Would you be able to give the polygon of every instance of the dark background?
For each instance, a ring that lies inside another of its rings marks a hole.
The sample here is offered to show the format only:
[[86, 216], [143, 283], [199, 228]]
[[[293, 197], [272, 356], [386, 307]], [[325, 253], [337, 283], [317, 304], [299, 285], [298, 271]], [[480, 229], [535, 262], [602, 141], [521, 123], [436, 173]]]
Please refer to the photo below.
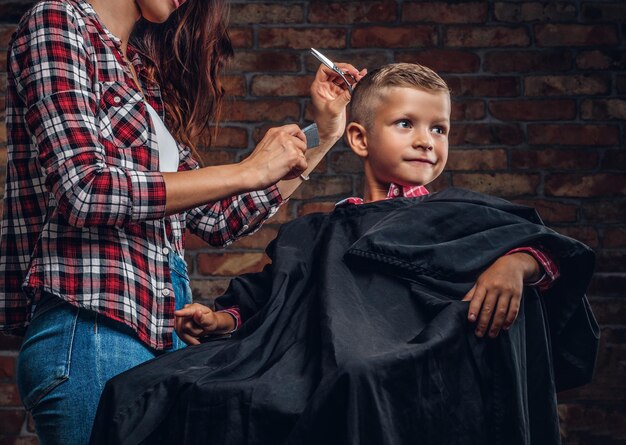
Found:
[[[500, 196], [536, 207], [548, 225], [591, 246], [597, 253], [596, 272], [588, 295], [603, 332], [594, 383], [559, 395], [563, 437], [566, 444], [626, 444], [626, 238], [626, 153], [624, 149], [626, 108], [626, 1], [405, 1], [232, 1], [231, 30], [237, 53], [225, 77], [229, 97], [216, 147], [202, 151], [207, 164], [234, 163], [247, 154], [268, 127], [290, 122], [304, 123], [310, 119], [308, 88], [318, 63], [308, 53], [308, 47], [318, 48], [332, 59], [371, 69], [396, 60], [422, 63], [441, 73], [453, 90], [453, 119], [450, 157], [446, 172], [430, 189], [435, 190], [454, 185]], [[306, 183], [272, 220], [257, 233], [223, 250], [208, 248], [194, 236], [188, 237], [187, 251], [195, 297], [207, 303], [221, 293], [231, 276], [260, 269], [265, 261], [263, 250], [281, 223], [310, 212], [331, 210], [339, 198], [360, 194], [362, 180], [360, 162], [340, 142]], [[16, 391], [14, 368], [20, 339], [0, 335], [0, 445], [37, 444], [32, 423], [22, 408]], [[0, 98], [3, 102], [6, 85], [6, 49], [17, 20], [33, 2], [26, 0], [0, 0]], [[6, 131], [3, 124], [0, 128], [0, 187], [5, 187]]]

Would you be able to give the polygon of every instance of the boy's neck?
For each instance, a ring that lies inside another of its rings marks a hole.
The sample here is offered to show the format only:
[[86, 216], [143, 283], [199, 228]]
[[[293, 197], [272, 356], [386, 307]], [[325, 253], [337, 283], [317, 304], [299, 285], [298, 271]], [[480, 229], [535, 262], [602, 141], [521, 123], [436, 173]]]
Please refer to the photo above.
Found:
[[366, 176], [365, 181], [363, 195], [363, 199], [365, 203], [373, 202], [386, 199], [389, 192], [389, 188], [391, 184], [382, 184], [375, 182], [370, 181]]

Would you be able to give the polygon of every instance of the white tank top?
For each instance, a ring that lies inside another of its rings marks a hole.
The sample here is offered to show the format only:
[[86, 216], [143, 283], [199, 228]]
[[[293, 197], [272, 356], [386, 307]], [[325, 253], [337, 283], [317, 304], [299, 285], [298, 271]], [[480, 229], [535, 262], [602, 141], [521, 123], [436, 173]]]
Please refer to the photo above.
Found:
[[159, 172], [175, 172], [178, 170], [179, 160], [178, 145], [164, 124], [162, 120], [156, 111], [151, 105], [144, 101], [147, 109], [151, 117], [153, 125], [155, 130], [157, 143], [159, 152]]

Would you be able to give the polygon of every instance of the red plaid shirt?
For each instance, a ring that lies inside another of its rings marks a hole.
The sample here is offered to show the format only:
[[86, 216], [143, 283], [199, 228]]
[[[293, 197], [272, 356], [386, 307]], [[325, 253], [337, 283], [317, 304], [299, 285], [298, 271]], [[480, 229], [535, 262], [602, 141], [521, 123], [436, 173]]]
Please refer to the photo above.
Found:
[[[518, 252], [525, 252], [531, 254], [540, 265], [542, 266], [544, 273], [540, 279], [528, 285], [535, 286], [541, 291], [547, 290], [559, 276], [558, 268], [556, 264], [545, 251], [546, 250], [534, 247], [521, 247], [509, 251], [506, 255]], [[391, 199], [401, 197], [411, 198], [412, 197], [417, 197], [429, 194], [428, 190], [423, 186], [403, 187], [392, 183], [387, 194], [386, 199]], [[362, 198], [354, 197], [350, 197], [338, 202], [335, 206], [357, 205], [365, 203]]]
[[[166, 191], [159, 165], [155, 132], [142, 98], [122, 57], [120, 40], [103, 27], [89, 3], [79, 0], [49, 0], [38, 3], [21, 21], [11, 41], [8, 59], [7, 102], [8, 160], [0, 245], [0, 325], [4, 330], [25, 326], [42, 291], [54, 294], [77, 306], [98, 312], [133, 327], [143, 342], [157, 349], [171, 348], [175, 302], [169, 274], [164, 228], [172, 245], [183, 252], [183, 234], [186, 227], [213, 245], [224, 246], [251, 231], [276, 211], [282, 200], [276, 188], [245, 194], [205, 205], [175, 216], [165, 217]], [[158, 85], [150, 81], [137, 53], [129, 46], [128, 55], [138, 74], [148, 102], [163, 118], [164, 110]], [[180, 145], [180, 171], [198, 168], [187, 147]]]

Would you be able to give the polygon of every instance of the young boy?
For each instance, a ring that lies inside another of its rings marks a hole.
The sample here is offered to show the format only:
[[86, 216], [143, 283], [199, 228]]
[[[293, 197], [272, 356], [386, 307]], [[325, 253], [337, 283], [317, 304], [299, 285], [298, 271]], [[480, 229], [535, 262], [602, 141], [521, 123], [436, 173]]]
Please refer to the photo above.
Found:
[[[350, 121], [346, 129], [346, 138], [353, 152], [363, 160], [365, 179], [364, 199], [349, 198], [336, 206], [365, 203], [398, 197], [414, 197], [429, 194], [425, 187], [442, 173], [447, 162], [451, 107], [450, 92], [444, 80], [429, 68], [417, 64], [399, 63], [385, 66], [365, 77], [356, 88], [350, 106]], [[482, 274], [463, 300], [471, 300], [468, 316], [470, 322], [477, 322], [476, 333], [480, 338], [488, 331], [490, 337], [496, 337], [502, 328], [509, 329], [518, 314], [524, 284], [529, 284], [545, 290], [558, 275], [558, 268], [542, 250], [527, 247], [515, 249], [499, 259]], [[194, 303], [176, 312], [176, 328], [179, 336], [189, 344], [198, 344], [204, 335], [234, 331], [242, 321], [236, 308], [229, 308], [218, 314], [202, 304]]]
[[196, 345], [208, 334], [236, 332], [224, 341], [209, 341], [162, 357], [110, 381], [102, 397], [91, 442], [112, 443], [329, 444], [547, 444], [560, 443], [555, 391], [587, 383], [591, 377], [597, 344], [597, 327], [584, 293], [591, 276], [594, 256], [586, 246], [547, 229], [532, 209], [457, 188], [429, 194], [424, 187], [440, 175], [447, 161], [450, 126], [450, 96], [446, 85], [433, 71], [415, 64], [393, 64], [369, 74], [355, 87], [346, 137], [353, 151], [363, 160], [365, 175], [364, 199], [348, 198], [331, 213], [307, 215], [284, 225], [267, 251], [272, 261], [262, 272], [237, 277], [216, 304], [225, 314], [195, 303], [177, 312], [177, 330], [182, 339]]

